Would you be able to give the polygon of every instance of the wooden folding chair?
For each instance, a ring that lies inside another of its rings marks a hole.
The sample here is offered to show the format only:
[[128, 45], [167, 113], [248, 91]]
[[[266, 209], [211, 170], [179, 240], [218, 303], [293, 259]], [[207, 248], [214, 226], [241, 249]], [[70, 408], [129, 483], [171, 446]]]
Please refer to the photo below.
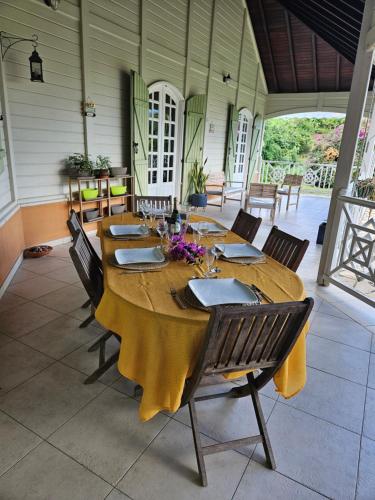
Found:
[[309, 245], [309, 241], [300, 239], [280, 230], [277, 226], [273, 226], [262, 249], [263, 252], [287, 267], [293, 271], [297, 271], [298, 268], [304, 256]]
[[251, 183], [249, 187], [249, 191], [246, 196], [245, 205], [245, 211], [249, 210], [250, 214], [253, 207], [254, 208], [265, 209], [270, 210], [272, 223], [274, 223], [276, 211], [276, 207], [280, 206], [281, 199], [277, 193], [278, 188], [277, 184]]
[[231, 229], [231, 231], [235, 233], [250, 243], [252, 243], [257, 233], [259, 228], [262, 221], [262, 218], [259, 217], [257, 218], [248, 213], [241, 208], [238, 213]]
[[[313, 306], [313, 298], [308, 298], [301, 302], [294, 302], [248, 306], [223, 306], [213, 307], [205, 338], [197, 363], [191, 378], [187, 380], [182, 398], [182, 405], [188, 404], [197, 461], [202, 486], [208, 485], [204, 460], [205, 455], [259, 443], [263, 445], [268, 466], [274, 470], [276, 466], [266, 425], [259, 398], [258, 392], [274, 375], [280, 368], [296, 342], [308, 318]], [[215, 398], [226, 397], [236, 398], [251, 396], [260, 433], [257, 435], [206, 446], [202, 446], [201, 442], [195, 403]], [[227, 374], [247, 370], [263, 370], [255, 379], [253, 371], [248, 374], [246, 384], [226, 392], [196, 397], [195, 394], [204, 377]]]
[[[303, 175], [286, 174], [284, 178], [281, 188], [276, 192], [283, 196], [287, 196], [287, 203], [286, 210], [288, 210], [290, 205], [295, 205], [297, 209], [298, 207], [303, 179]], [[295, 203], [292, 203], [291, 200], [292, 195], [297, 197]], [[279, 208], [279, 210], [281, 206], [281, 202]]]
[[[80, 220], [76, 212], [72, 209], [70, 212], [70, 216], [67, 222], [67, 225], [72, 237], [72, 241], [73, 241], [77, 232], [80, 232], [90, 249], [98, 266], [102, 269], [102, 263], [100, 258], [94, 249], [83, 228], [81, 225]], [[93, 306], [89, 298], [80, 308], [87, 308], [91, 305], [92, 310], [90, 315], [80, 324], [80, 328], [84, 328], [90, 324], [94, 319]]]
[[[73, 242], [73, 246], [69, 249], [70, 256], [81, 280], [84, 287], [89, 295], [91, 303], [96, 309], [103, 294], [103, 271], [96, 258], [92, 248], [88, 243], [86, 238], [84, 238], [81, 232], [77, 231]], [[121, 337], [111, 331], [107, 331], [87, 350], [91, 352], [99, 349], [99, 367], [85, 380], [84, 384], [90, 384], [94, 382], [114, 364], [117, 362], [119, 355], [119, 350], [113, 354], [106, 360], [105, 353], [106, 341], [113, 336], [121, 343]]]

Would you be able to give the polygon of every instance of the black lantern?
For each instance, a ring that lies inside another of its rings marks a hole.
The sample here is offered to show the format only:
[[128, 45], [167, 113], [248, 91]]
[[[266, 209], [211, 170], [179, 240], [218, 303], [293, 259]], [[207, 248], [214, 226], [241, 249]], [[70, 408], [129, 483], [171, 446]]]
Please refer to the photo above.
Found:
[[20, 42], [32, 42], [33, 48], [33, 52], [29, 58], [30, 64], [30, 78], [32, 82], [44, 82], [43, 77], [42, 64], [42, 60], [39, 55], [36, 49], [38, 42], [38, 36], [34, 34], [31, 39], [27, 39], [14, 36], [1, 31], [0, 32], [0, 39], [1, 57], [3, 61], [6, 54], [9, 49], [14, 45]]
[[29, 59], [30, 63], [30, 69], [31, 81], [36, 82], [44, 82], [43, 78], [42, 61], [35, 47]]

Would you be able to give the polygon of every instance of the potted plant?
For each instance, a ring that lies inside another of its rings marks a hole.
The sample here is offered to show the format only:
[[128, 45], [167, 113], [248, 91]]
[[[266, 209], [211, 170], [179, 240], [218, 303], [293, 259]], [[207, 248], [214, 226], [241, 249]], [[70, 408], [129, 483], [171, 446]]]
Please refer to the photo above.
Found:
[[96, 159], [95, 167], [96, 175], [99, 178], [106, 178], [109, 176], [111, 164], [110, 158], [106, 156], [98, 155]]
[[194, 192], [190, 196], [190, 201], [192, 206], [199, 207], [206, 207], [207, 203], [206, 184], [209, 175], [204, 173], [204, 165], [206, 164], [207, 158], [203, 165], [199, 165], [197, 160], [194, 163], [192, 169], [190, 173], [190, 180], [193, 187]]
[[372, 178], [362, 179], [355, 180], [355, 188], [356, 196], [373, 201], [375, 201], [375, 177]]
[[69, 176], [74, 177], [88, 177], [92, 176], [93, 170], [93, 163], [89, 156], [84, 154], [78, 153], [74, 153], [65, 160], [65, 164], [67, 168], [67, 172]]

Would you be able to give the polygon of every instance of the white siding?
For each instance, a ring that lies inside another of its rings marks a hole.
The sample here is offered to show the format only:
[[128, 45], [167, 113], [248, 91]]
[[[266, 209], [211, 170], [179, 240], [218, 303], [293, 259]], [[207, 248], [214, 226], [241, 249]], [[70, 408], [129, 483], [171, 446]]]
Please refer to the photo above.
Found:
[[[108, 155], [115, 166], [129, 166], [130, 151], [129, 108], [129, 76], [132, 69], [140, 72], [148, 85], [159, 80], [168, 81], [187, 97], [208, 91], [207, 123], [204, 154], [209, 158], [209, 169], [222, 169], [224, 161], [228, 107], [233, 104], [263, 113], [266, 91], [257, 81], [260, 92], [256, 93], [258, 57], [248, 22], [244, 23], [245, 2], [241, 0], [191, 0], [166, 0], [83, 0], [87, 6], [88, 49], [86, 92], [96, 103], [97, 117], [90, 118], [89, 153]], [[39, 52], [43, 60], [45, 84], [30, 83], [28, 59], [31, 52], [31, 44], [25, 43], [18, 44], [9, 51], [6, 58], [7, 81], [12, 121], [17, 179], [20, 202], [39, 202], [62, 198], [66, 192], [65, 178], [61, 174], [64, 158], [73, 152], [84, 152], [84, 133], [81, 103], [83, 94], [81, 40], [80, 0], [64, 0], [55, 12], [39, 0], [0, 0], [0, 19], [2, 28], [15, 35], [28, 38], [35, 32], [39, 37]], [[229, 86], [222, 83], [223, 72], [231, 74], [233, 80]], [[214, 123], [215, 133], [208, 133], [209, 123]], [[243, 43], [241, 69], [239, 73], [242, 37]], [[6, 183], [2, 182], [1, 190], [6, 190]]]

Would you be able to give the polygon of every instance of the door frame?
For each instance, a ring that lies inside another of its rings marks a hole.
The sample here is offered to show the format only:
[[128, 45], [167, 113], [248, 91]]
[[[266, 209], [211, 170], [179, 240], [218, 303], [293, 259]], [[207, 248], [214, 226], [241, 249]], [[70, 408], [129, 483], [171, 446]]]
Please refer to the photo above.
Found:
[[[244, 158], [242, 177], [242, 182], [246, 183], [250, 158], [250, 153], [251, 149], [250, 149], [252, 137], [252, 133], [253, 118], [254, 118], [250, 110], [246, 107], [242, 107], [239, 111], [239, 115], [238, 124], [241, 124], [241, 115], [245, 115], [248, 121], [247, 135], [246, 140], [246, 145], [245, 149]], [[234, 169], [237, 165], [238, 152], [236, 154], [235, 164]], [[237, 127], [236, 147], [237, 147], [238, 129]], [[233, 171], [233, 177], [235, 174]]]
[[176, 159], [176, 166], [174, 184], [174, 196], [179, 197], [182, 178], [183, 150], [184, 115], [185, 107], [185, 100], [183, 95], [177, 88], [167, 81], [157, 81], [148, 86], [148, 90], [149, 94], [156, 91], [167, 90], [176, 103], [176, 120], [177, 130], [175, 143]]

